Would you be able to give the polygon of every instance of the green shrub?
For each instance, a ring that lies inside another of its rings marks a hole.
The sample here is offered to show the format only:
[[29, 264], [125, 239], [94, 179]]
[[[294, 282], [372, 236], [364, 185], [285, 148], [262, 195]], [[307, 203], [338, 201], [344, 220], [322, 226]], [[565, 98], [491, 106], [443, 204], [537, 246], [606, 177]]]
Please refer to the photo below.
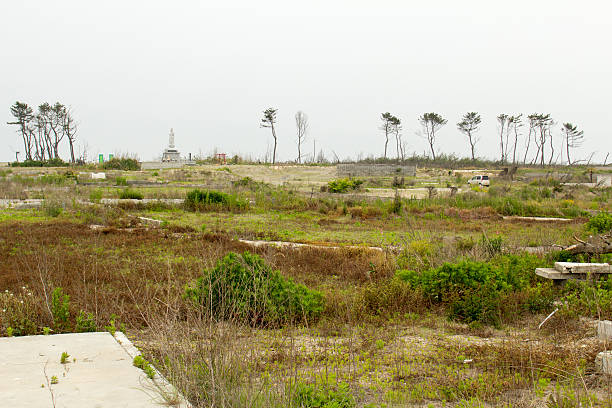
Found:
[[364, 181], [360, 179], [355, 179], [346, 178], [342, 179], [338, 179], [328, 182], [328, 190], [333, 193], [345, 193], [350, 190], [356, 190], [360, 188]]
[[590, 231], [597, 233], [602, 233], [609, 232], [612, 228], [612, 214], [605, 211], [603, 211], [590, 218], [586, 224], [586, 228]]
[[75, 331], [80, 333], [85, 332], [95, 332], [97, 329], [94, 317], [92, 313], [86, 313], [82, 309], [76, 319]]
[[68, 328], [68, 322], [70, 315], [69, 309], [70, 303], [70, 299], [69, 295], [64, 295], [62, 287], [56, 287], [52, 293], [51, 310], [53, 318], [54, 325], [56, 330], [64, 330]]
[[131, 199], [142, 200], [144, 195], [140, 192], [133, 190], [129, 189], [125, 189], [120, 192], [119, 197], [121, 199]]
[[137, 159], [127, 158], [113, 158], [108, 161], [103, 163], [102, 168], [106, 170], [112, 170], [110, 169], [121, 170], [140, 170], [140, 164]]
[[[455, 263], [446, 263], [438, 268], [430, 269], [420, 273], [408, 270], [401, 270], [396, 273], [397, 277], [415, 288], [420, 288], [425, 296], [435, 303], [446, 305], [448, 314], [451, 319], [462, 321], [469, 323], [474, 321], [486, 324], [499, 325], [502, 320], [513, 320], [526, 311], [535, 312], [548, 309], [553, 300], [549, 284], [539, 287], [535, 284], [534, 269], [543, 266], [543, 260], [533, 255], [510, 255], [496, 257], [490, 262], [480, 262], [465, 260]], [[508, 307], [511, 303], [516, 309]]]
[[204, 190], [194, 189], [187, 193], [185, 201], [185, 207], [189, 210], [193, 211], [198, 210], [204, 210], [211, 207], [217, 208], [221, 207], [230, 210], [241, 210], [247, 208], [247, 202], [236, 198], [236, 196], [212, 190]]
[[71, 164], [66, 162], [59, 158], [49, 160], [45, 161], [27, 160], [20, 162], [16, 162], [10, 163], [11, 167], [66, 167]]
[[331, 389], [327, 387], [323, 388], [301, 383], [298, 383], [295, 388], [294, 401], [296, 407], [305, 408], [352, 408], [356, 406], [355, 400], [350, 391], [348, 384], [344, 383], [340, 383], [336, 389]]
[[42, 207], [46, 215], [53, 218], [57, 217], [63, 212], [63, 208], [62, 204], [55, 201], [51, 201], [45, 200]]
[[115, 185], [120, 186], [126, 186], [128, 185], [127, 180], [127, 178], [123, 177], [117, 177], [115, 180]]
[[193, 287], [186, 287], [184, 296], [200, 307], [202, 312], [210, 312], [215, 319], [235, 319], [253, 326], [279, 325], [285, 322], [311, 321], [318, 318], [323, 309], [323, 298], [321, 293], [294, 282], [290, 279], [285, 278], [277, 271], [268, 266], [260, 256], [246, 252], [239, 254], [231, 252], [216, 264], [214, 268], [205, 272], [203, 276], [198, 279]]

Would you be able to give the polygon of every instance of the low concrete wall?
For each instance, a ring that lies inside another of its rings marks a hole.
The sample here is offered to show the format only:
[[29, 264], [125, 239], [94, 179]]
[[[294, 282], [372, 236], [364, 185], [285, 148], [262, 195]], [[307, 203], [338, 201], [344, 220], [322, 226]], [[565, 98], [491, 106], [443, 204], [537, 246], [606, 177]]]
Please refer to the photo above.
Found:
[[141, 170], [162, 169], [168, 169], [181, 168], [185, 166], [196, 165], [195, 161], [190, 161], [184, 160], [186, 161], [174, 162], [141, 162]]
[[339, 164], [337, 167], [337, 175], [340, 177], [376, 176], [392, 176], [396, 175], [401, 176], [407, 176], [412, 177], [416, 176], [416, 167], [414, 166], [395, 165], [385, 164]]
[[597, 181], [597, 185], [603, 187], [611, 187], [612, 185], [612, 175], [597, 175], [596, 179]]

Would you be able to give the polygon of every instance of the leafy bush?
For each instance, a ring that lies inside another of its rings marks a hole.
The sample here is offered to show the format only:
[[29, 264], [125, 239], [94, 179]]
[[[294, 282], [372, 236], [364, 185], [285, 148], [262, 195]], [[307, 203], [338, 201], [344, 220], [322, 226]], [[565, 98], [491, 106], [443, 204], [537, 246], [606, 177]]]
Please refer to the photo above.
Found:
[[129, 189], [125, 189], [120, 192], [119, 197], [121, 199], [131, 199], [142, 200], [144, 195], [140, 192], [133, 190]]
[[95, 332], [97, 329], [94, 317], [92, 313], [86, 313], [82, 309], [76, 319], [75, 331], [79, 333], [86, 332]]
[[106, 170], [112, 170], [110, 169], [121, 170], [140, 170], [140, 164], [137, 159], [129, 158], [113, 158], [108, 161], [103, 163], [102, 168]]
[[301, 383], [298, 383], [295, 390], [294, 398], [294, 402], [297, 407], [304, 408], [352, 408], [356, 406], [355, 400], [350, 391], [348, 384], [344, 383], [339, 384], [337, 389], [321, 388]]
[[203, 312], [211, 312], [212, 317], [219, 319], [235, 319], [254, 326], [278, 325], [286, 321], [310, 321], [318, 318], [323, 309], [323, 298], [321, 293], [294, 282], [290, 279], [285, 278], [277, 271], [268, 266], [260, 256], [246, 252], [239, 254], [231, 252], [216, 264], [214, 268], [205, 272], [203, 276], [198, 279], [193, 287], [186, 287], [184, 296], [200, 307]]
[[51, 201], [45, 200], [43, 203], [43, 209], [46, 215], [53, 218], [57, 217], [62, 213], [63, 209], [63, 208], [62, 204], [55, 201]]
[[586, 224], [586, 228], [591, 231], [598, 233], [602, 233], [609, 232], [612, 228], [612, 214], [605, 211], [603, 211], [590, 218]]
[[63, 330], [67, 329], [68, 325], [68, 321], [70, 314], [69, 309], [70, 303], [70, 299], [69, 295], [64, 295], [62, 287], [56, 287], [52, 293], [51, 309], [53, 320], [56, 330]]
[[[497, 257], [490, 262], [480, 262], [465, 260], [455, 263], [446, 263], [438, 268], [430, 269], [420, 273], [408, 270], [400, 270], [395, 274], [402, 280], [423, 291], [424, 295], [434, 302], [448, 306], [447, 311], [451, 319], [467, 322], [477, 322], [488, 324], [499, 325], [502, 319], [511, 320], [525, 311], [536, 312], [549, 308], [553, 299], [549, 284], [544, 289], [532, 290], [535, 286], [534, 268], [542, 266], [543, 261], [534, 255], [509, 255]], [[516, 309], [507, 308], [509, 303], [515, 305]], [[518, 296], [519, 291], [523, 296]]]
[[360, 188], [364, 181], [360, 179], [355, 179], [346, 178], [342, 179], [338, 179], [328, 182], [328, 190], [333, 193], [344, 193], [350, 190], [356, 190]]
[[241, 210], [247, 208], [247, 202], [239, 199], [232, 195], [212, 190], [204, 190], [194, 189], [187, 193], [185, 204], [186, 208], [193, 211], [198, 210], [203, 210], [212, 207], [218, 208], [221, 207], [230, 210]]
[[14, 162], [9, 165], [12, 167], [66, 167], [71, 164], [66, 162], [59, 158], [49, 160], [45, 161], [27, 160], [20, 162]]
[[572, 280], [568, 280], [564, 288], [564, 301], [561, 309], [564, 314], [576, 317], [581, 315], [601, 319], [610, 319], [612, 316], [612, 280], [609, 278], [594, 282], [584, 282]]
[[115, 185], [120, 186], [126, 186], [128, 185], [127, 180], [125, 177], [117, 177], [115, 180]]

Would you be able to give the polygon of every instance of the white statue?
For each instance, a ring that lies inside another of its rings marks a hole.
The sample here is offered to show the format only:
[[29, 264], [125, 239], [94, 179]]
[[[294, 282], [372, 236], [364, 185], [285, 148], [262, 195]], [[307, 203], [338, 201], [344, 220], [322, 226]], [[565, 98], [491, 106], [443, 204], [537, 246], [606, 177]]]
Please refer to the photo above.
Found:
[[175, 139], [173, 129], [171, 128], [169, 135], [169, 148], [173, 149], [175, 147], [174, 142], [175, 144], [174, 139]]

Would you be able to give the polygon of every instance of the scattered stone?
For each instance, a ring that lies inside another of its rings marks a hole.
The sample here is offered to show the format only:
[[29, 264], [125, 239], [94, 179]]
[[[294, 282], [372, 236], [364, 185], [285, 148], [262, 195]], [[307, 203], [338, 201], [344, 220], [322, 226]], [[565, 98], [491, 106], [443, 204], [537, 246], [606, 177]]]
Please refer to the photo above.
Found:
[[142, 224], [147, 225], [155, 226], [157, 227], [161, 226], [161, 225], [163, 221], [145, 217], [138, 217]]

